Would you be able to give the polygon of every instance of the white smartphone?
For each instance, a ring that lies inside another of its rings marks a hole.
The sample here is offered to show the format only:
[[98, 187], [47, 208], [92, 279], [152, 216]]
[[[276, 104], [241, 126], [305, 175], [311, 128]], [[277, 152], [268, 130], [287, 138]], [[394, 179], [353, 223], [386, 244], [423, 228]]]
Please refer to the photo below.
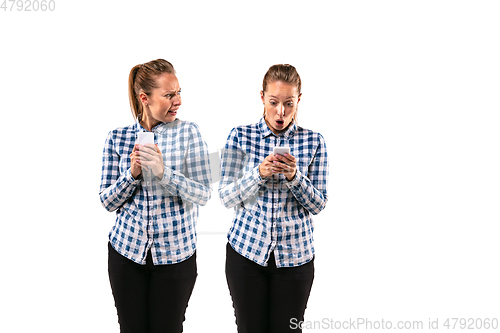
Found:
[[143, 145], [148, 144], [154, 144], [154, 133], [150, 132], [138, 132], [137, 135], [136, 145], [137, 144]]
[[290, 154], [290, 147], [273, 147], [273, 154], [275, 155], [279, 154], [280, 155]]

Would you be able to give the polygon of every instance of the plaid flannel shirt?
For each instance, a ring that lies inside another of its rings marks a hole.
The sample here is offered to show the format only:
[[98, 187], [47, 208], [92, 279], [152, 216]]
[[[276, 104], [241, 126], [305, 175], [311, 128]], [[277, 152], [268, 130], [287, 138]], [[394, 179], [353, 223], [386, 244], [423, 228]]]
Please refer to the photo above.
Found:
[[[325, 141], [321, 134], [297, 126], [293, 123], [285, 132], [275, 135], [262, 118], [259, 123], [235, 128], [231, 131], [221, 155], [221, 180], [219, 184], [219, 196], [224, 206], [228, 208], [234, 207], [234, 218], [228, 234], [228, 240], [233, 249], [247, 258], [265, 267], [270, 254], [274, 250], [277, 267], [291, 267], [303, 265], [314, 258], [313, 231], [314, 227], [311, 215], [317, 214], [326, 206], [327, 198], [328, 162]], [[274, 146], [290, 147], [290, 153], [297, 159], [297, 171], [293, 181], [288, 181], [282, 173], [262, 179], [258, 169], [265, 157], [271, 154]]]
[[152, 130], [155, 135], [155, 141], [162, 153], [164, 164], [164, 174], [162, 180], [150, 178], [147, 172], [143, 172], [143, 176], [136, 180], [131, 176], [131, 155], [135, 142], [137, 132], [146, 131], [139, 123], [111, 131], [105, 141], [100, 191], [100, 198], [103, 205], [108, 211], [116, 211], [116, 222], [109, 234], [109, 239], [114, 249], [124, 256], [140, 264], [145, 264], [147, 252], [151, 248], [154, 265], [178, 263], [192, 256], [196, 247], [196, 234], [195, 227], [198, 216], [198, 206], [206, 204], [212, 193], [208, 149], [200, 134], [198, 126], [194, 123], [177, 119], [172, 122], [159, 124]]

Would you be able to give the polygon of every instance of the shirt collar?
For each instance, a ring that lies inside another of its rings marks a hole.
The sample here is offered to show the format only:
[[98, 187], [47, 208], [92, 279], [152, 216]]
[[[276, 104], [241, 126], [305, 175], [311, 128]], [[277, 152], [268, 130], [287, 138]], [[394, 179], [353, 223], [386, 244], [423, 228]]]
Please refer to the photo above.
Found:
[[286, 131], [282, 132], [277, 135], [271, 130], [265, 121], [264, 117], [262, 117], [259, 122], [258, 125], [263, 139], [264, 138], [271, 135], [282, 137], [286, 139], [288, 139], [293, 136], [297, 129], [297, 126], [295, 122], [294, 122], [288, 127]]
[[[156, 126], [152, 129], [152, 132], [159, 133], [163, 133], [169, 128], [174, 126], [179, 123], [180, 120], [177, 117], [174, 121], [166, 123], [161, 123]], [[138, 119], [136, 122], [136, 132], [148, 132], [140, 123]]]

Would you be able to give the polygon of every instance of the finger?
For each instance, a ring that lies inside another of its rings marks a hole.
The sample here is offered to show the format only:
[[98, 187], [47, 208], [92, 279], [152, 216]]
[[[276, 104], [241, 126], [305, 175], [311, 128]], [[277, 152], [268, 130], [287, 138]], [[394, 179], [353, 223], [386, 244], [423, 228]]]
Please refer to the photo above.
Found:
[[278, 159], [280, 160], [273, 162], [277, 165], [279, 165], [284, 168], [287, 167], [291, 166], [292, 162], [290, 160], [283, 158]]
[[133, 152], [135, 153], [131, 153], [130, 156], [131, 160], [133, 161], [139, 158], [139, 156], [138, 152]]
[[280, 172], [284, 171], [290, 167], [288, 165], [281, 162], [275, 161], [273, 164], [273, 168], [279, 171]]
[[286, 164], [290, 164], [295, 162], [295, 158], [291, 155], [287, 154], [283, 155], [279, 155], [279, 160], [285, 162]]
[[144, 146], [140, 147], [139, 151], [142, 153], [152, 155], [156, 153], [156, 149], [148, 146]]
[[138, 157], [143, 161], [145, 161], [155, 163], [159, 163], [163, 160], [162, 159], [157, 153], [149, 154], [151, 153], [141, 152], [140, 156]]
[[156, 151], [156, 145], [152, 144], [146, 144], [144, 145], [137, 145], [139, 146], [139, 150], [144, 151], [149, 151], [147, 150]]
[[285, 163], [281, 162], [277, 162], [275, 165], [278, 167], [280, 167], [283, 172], [287, 173], [291, 172], [296, 169], [296, 165], [294, 163], [290, 162], [290, 164]]
[[142, 162], [145, 162], [156, 163], [159, 159], [155, 156], [148, 154], [143, 153], [139, 158]]
[[141, 150], [145, 155], [143, 156], [147, 156], [150, 159], [159, 158], [157, 159], [162, 159], [162, 155], [161, 151], [158, 147], [157, 145], [148, 144], [150, 145], [146, 147], [146, 149]]
[[267, 156], [267, 159], [271, 161], [277, 160], [277, 156], [279, 155], [276, 154], [271, 154]]
[[289, 160], [283, 155], [278, 155], [280, 154], [276, 155], [276, 159], [281, 161], [285, 160]]
[[285, 154], [284, 156], [286, 156], [284, 157], [293, 162], [297, 161], [296, 160], [296, 159], [293, 155], [289, 154]]
[[282, 166], [280, 166], [279, 162], [275, 161], [266, 165], [267, 168], [276, 172], [280, 172], [282, 170]]
[[281, 163], [286, 163], [287, 161], [288, 160], [281, 155], [276, 155], [276, 161], [280, 162]]
[[273, 163], [265, 163], [263, 166], [266, 170], [271, 171], [275, 169], [275, 164]]
[[142, 166], [146, 166], [151, 167], [151, 168], [155, 166], [155, 162], [146, 160], [138, 160], [140, 161], [140, 165]]
[[141, 165], [141, 161], [138, 159], [132, 159], [131, 165], [134, 167], [134, 166], [136, 167], [140, 167]]
[[142, 150], [139, 152], [138, 153], [141, 158], [146, 159], [152, 161], [158, 158], [158, 153], [155, 151], [149, 150], [149, 149], [147, 150]]

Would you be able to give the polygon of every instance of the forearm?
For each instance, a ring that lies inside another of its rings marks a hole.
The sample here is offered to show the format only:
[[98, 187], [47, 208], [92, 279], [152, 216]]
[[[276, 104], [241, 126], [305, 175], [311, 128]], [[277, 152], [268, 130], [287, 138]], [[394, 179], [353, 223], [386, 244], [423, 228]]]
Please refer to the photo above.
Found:
[[204, 179], [203, 182], [190, 179], [181, 173], [175, 171], [168, 167], [165, 167], [163, 178], [159, 183], [169, 194], [181, 197], [183, 200], [202, 206], [206, 205], [211, 196], [212, 188], [209, 179]]
[[322, 191], [318, 190], [307, 177], [306, 177], [298, 170], [295, 177], [292, 181], [287, 183], [287, 185], [290, 190], [299, 203], [312, 214], [315, 215], [322, 211], [325, 207], [328, 200], [326, 188]]
[[105, 209], [110, 212], [114, 211], [122, 206], [134, 193], [136, 189], [138, 184], [140, 183], [140, 179], [135, 179], [133, 178], [129, 168], [127, 172], [119, 176], [113, 183], [109, 184], [103, 182], [101, 185], [100, 198], [102, 204]]
[[236, 179], [228, 177], [221, 179], [219, 190], [219, 196], [222, 203], [226, 208], [231, 208], [258, 195], [259, 185], [264, 183], [267, 180], [260, 177], [258, 166], [248, 171], [242, 178]]

